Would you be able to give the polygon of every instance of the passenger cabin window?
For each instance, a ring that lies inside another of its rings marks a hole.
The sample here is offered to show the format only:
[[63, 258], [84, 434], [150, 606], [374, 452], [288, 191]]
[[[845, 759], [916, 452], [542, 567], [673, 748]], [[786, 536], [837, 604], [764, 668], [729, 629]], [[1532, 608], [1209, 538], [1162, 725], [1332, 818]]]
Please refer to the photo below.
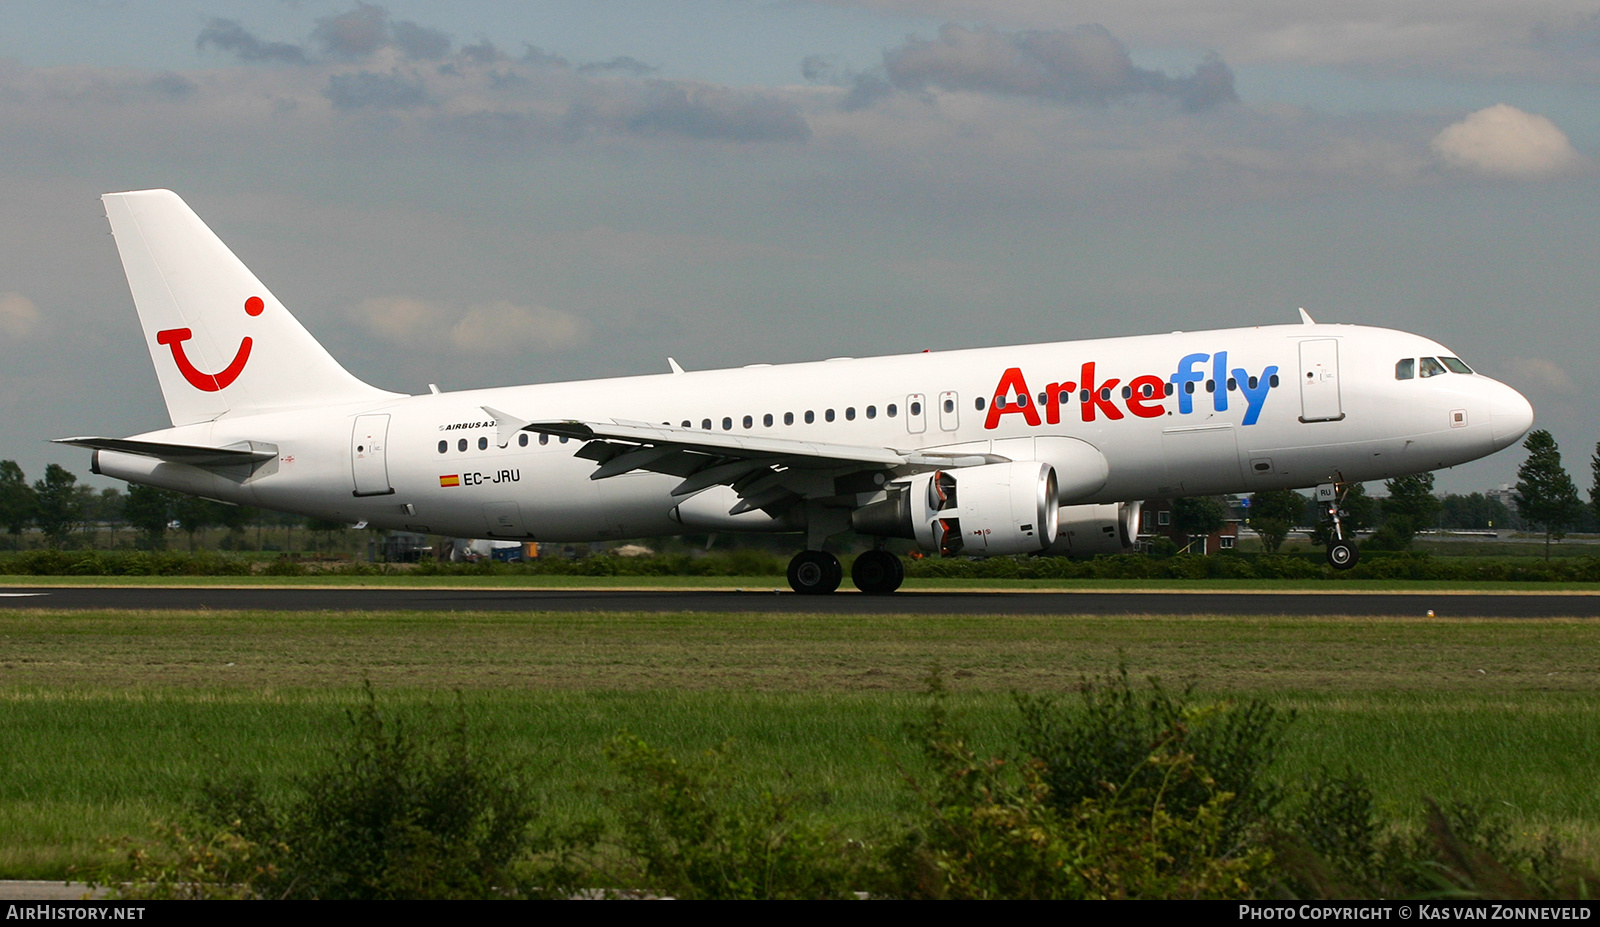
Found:
[[1405, 358], [1398, 361], [1395, 368], [1395, 378], [1398, 380], [1408, 380], [1415, 377], [1415, 370], [1416, 362], [1414, 358]]
[[794, 422], [794, 414], [791, 412], [785, 412], [783, 421], [785, 425], [792, 425]]
[[872, 405], [868, 405], [865, 410], [866, 418], [870, 420], [876, 418], [877, 412], [876, 407]]
[[538, 439], [540, 445], [548, 445], [549, 441], [549, 437], [548, 433], [540, 433]]
[[846, 420], [853, 421], [856, 416], [856, 411], [854, 407], [846, 407], [845, 414]]
[[910, 406], [910, 414], [914, 416], [922, 414], [922, 407], [920, 402], [913, 402]]
[[448, 449], [448, 441], [441, 440], [438, 444], [438, 452], [442, 454], [446, 453]]
[[[985, 399], [981, 397], [977, 397], [974, 402], [976, 411], [983, 411], [985, 407]], [[1003, 407], [1004, 402], [1003, 397], [1001, 401]]]
[[702, 420], [701, 426], [703, 430], [711, 430], [712, 426], [712, 421], [708, 418]]
[[831, 422], [835, 421], [835, 412], [832, 408], [825, 410], [825, 417], [826, 421]]
[[529, 439], [526, 431], [518, 434], [518, 441], [519, 447], [527, 447], [529, 443]]
[[1420, 359], [1421, 370], [1420, 373], [1421, 377], [1426, 378], [1444, 374], [1448, 372], [1444, 365], [1439, 362], [1436, 358], [1430, 357], [1424, 357]]
[[815, 420], [815, 413], [811, 410], [807, 410], [804, 415], [804, 420], [806, 424], [812, 424]]
[[771, 427], [774, 423], [774, 418], [772, 414], [768, 413], [763, 415], [763, 423], [764, 427]]
[[753, 427], [753, 418], [749, 415], [745, 415], [742, 420], [742, 425], [744, 429], [749, 429]]
[[732, 430], [733, 424], [731, 417], [725, 417], [722, 421], [722, 427], [724, 431]]
[[467, 439], [463, 438], [458, 440], [458, 452], [465, 452], [468, 448], [468, 443]]

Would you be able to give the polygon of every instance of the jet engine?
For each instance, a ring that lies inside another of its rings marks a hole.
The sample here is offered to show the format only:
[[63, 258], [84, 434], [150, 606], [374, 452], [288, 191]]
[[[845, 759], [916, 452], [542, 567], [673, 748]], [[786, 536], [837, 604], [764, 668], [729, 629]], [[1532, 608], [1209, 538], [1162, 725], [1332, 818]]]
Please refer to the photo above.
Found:
[[888, 485], [888, 498], [859, 508], [851, 514], [852, 527], [861, 534], [915, 539], [921, 548], [946, 555], [992, 556], [1038, 552], [1050, 546], [1057, 538], [1058, 488], [1054, 467], [1038, 461], [1021, 461], [922, 473]]
[[1046, 555], [1086, 557], [1101, 554], [1120, 554], [1132, 550], [1137, 541], [1142, 502], [1065, 506], [1059, 510], [1059, 529], [1054, 542], [1046, 551]]

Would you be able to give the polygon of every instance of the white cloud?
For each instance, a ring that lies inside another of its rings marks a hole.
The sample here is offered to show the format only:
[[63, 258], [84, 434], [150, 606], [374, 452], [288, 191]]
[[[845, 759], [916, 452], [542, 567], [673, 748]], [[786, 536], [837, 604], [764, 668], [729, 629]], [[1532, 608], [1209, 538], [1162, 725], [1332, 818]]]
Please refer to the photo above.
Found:
[[1577, 392], [1577, 386], [1563, 367], [1547, 359], [1519, 357], [1510, 361], [1510, 370], [1513, 380], [1522, 385], [1535, 388], [1548, 394], [1565, 395]]
[[0, 293], [0, 334], [11, 339], [24, 338], [33, 332], [39, 323], [40, 315], [38, 309], [32, 301], [19, 293], [11, 292]]
[[[1597, 28], [1594, 0], [1460, 0], [1444, 4], [1429, 0], [1220, 0], [1149, 0], [1134, 5], [1118, 0], [1078, 0], [1071, 5], [1070, 21], [1101, 23], [1134, 48], [1184, 48], [1218, 52], [1234, 67], [1258, 64], [1294, 65], [1380, 73], [1415, 73], [1568, 79], [1590, 82], [1600, 78], [1600, 62], [1592, 38]], [[825, 0], [835, 5], [868, 7], [904, 15], [952, 21], [985, 22], [1002, 28], [1051, 29], [1064, 24], [1061, 0]]]
[[393, 342], [419, 348], [448, 345], [464, 353], [508, 355], [524, 351], [554, 351], [581, 343], [585, 337], [584, 327], [579, 319], [567, 313], [541, 306], [521, 306], [505, 301], [497, 301], [460, 308], [403, 297], [365, 299], [358, 308], [358, 314], [371, 331]]
[[522, 350], [551, 351], [570, 346], [582, 341], [583, 329], [578, 319], [566, 313], [540, 306], [525, 307], [502, 301], [469, 307], [450, 328], [450, 341], [461, 351], [511, 354]]
[[1587, 166], [1587, 162], [1573, 147], [1564, 132], [1546, 117], [1525, 112], [1506, 104], [1499, 104], [1476, 112], [1442, 130], [1431, 142], [1432, 151], [1448, 166], [1486, 174], [1524, 178], [1534, 178], [1569, 173]]

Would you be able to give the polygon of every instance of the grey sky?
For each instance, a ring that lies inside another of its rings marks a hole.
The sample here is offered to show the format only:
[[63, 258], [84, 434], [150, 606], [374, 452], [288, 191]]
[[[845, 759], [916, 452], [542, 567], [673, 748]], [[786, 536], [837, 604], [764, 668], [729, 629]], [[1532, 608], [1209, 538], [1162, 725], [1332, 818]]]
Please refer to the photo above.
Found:
[[[1304, 305], [1320, 320], [1387, 325], [1433, 336], [1529, 395], [1581, 485], [1599, 432], [1585, 396], [1600, 388], [1590, 357], [1600, 328], [1595, 159], [1600, 146], [1600, 12], [1575, 2], [1254, 3], [1193, 0], [1128, 5], [1037, 0], [826, 2], [273, 3], [139, 4], [72, 0], [0, 5], [0, 392], [0, 451], [36, 477], [48, 460], [86, 471], [84, 455], [42, 443], [65, 434], [129, 434], [166, 421], [97, 195], [159, 185], [177, 190], [354, 373], [384, 387], [412, 391], [660, 371], [669, 352], [693, 367], [1292, 321]], [[1466, 492], [1512, 480], [1520, 452], [1441, 475], [1440, 486]]]

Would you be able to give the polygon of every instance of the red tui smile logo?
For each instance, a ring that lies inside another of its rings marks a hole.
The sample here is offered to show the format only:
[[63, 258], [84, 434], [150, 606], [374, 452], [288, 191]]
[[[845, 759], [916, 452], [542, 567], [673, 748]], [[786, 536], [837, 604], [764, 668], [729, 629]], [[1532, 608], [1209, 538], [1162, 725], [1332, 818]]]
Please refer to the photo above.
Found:
[[[234, 358], [222, 371], [212, 374], [201, 372], [187, 357], [182, 343], [193, 337], [192, 330], [187, 328], [159, 331], [156, 338], [158, 344], [170, 346], [175, 363], [186, 380], [197, 389], [208, 392], [220, 391], [233, 383], [245, 367], [252, 349], [252, 339], [247, 336], [243, 338]], [[252, 295], [244, 304], [245, 312], [252, 317], [259, 316], [265, 308], [263, 299]]]

